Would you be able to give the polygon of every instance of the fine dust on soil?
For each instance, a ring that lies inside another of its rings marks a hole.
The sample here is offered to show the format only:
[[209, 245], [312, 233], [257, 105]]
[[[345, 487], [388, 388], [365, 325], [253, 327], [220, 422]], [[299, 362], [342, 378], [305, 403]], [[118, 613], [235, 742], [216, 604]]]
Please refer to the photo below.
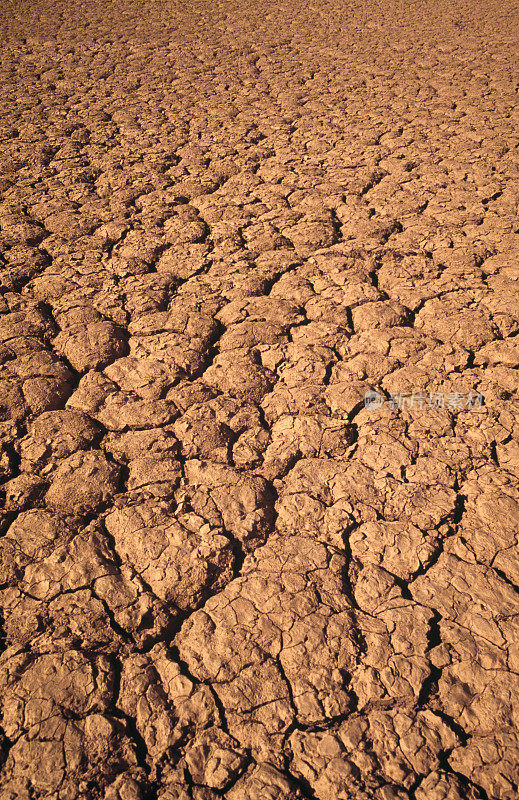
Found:
[[517, 800], [519, 795], [517, 614], [519, 491], [519, 222], [518, 3], [411, 0], [164, 2], [8, 2], [2, 8], [0, 203], [0, 381], [1, 559], [1, 800]]

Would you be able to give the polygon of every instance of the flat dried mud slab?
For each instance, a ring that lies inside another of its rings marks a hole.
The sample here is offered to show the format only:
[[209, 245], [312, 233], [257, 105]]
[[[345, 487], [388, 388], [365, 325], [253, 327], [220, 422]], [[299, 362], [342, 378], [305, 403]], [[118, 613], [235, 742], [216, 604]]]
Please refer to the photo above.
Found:
[[375, 3], [219, 2], [7, 2], [2, 9], [0, 204], [0, 550], [2, 622], [0, 644], [0, 795], [7, 800], [510, 800], [519, 799], [517, 610], [519, 511], [519, 231], [518, 20], [516, 3]]

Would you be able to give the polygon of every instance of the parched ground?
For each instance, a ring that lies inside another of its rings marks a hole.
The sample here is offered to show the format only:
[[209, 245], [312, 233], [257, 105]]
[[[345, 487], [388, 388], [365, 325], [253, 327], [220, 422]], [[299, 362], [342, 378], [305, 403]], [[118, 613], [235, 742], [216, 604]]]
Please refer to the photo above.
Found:
[[518, 718], [519, 354], [519, 7], [518, 2], [269, 0], [64, 2], [9, 0], [2, 6], [0, 202], [0, 465], [4, 510], [1, 516], [0, 797], [10, 800], [518, 800]]

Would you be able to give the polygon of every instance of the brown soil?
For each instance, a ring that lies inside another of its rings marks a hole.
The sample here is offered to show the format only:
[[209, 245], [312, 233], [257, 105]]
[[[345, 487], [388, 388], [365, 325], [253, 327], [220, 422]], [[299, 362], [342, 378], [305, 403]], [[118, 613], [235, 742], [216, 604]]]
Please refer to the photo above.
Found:
[[347, 3], [279, 1], [101, 2], [6, 0], [2, 8], [0, 202], [0, 470], [5, 508], [0, 517], [1, 606], [0, 755], [2, 800], [515, 800], [519, 797], [517, 604], [519, 513], [519, 109], [518, 2], [359, 0]]

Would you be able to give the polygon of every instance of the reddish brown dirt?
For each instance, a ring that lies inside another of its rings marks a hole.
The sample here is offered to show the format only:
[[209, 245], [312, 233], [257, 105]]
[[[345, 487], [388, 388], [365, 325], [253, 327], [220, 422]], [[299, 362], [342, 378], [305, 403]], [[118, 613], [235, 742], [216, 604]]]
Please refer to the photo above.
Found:
[[0, 467], [5, 508], [1, 518], [1, 800], [516, 800], [519, 796], [517, 610], [519, 506], [519, 223], [518, 2], [240, 2], [7, 2], [2, 6], [0, 205]]

